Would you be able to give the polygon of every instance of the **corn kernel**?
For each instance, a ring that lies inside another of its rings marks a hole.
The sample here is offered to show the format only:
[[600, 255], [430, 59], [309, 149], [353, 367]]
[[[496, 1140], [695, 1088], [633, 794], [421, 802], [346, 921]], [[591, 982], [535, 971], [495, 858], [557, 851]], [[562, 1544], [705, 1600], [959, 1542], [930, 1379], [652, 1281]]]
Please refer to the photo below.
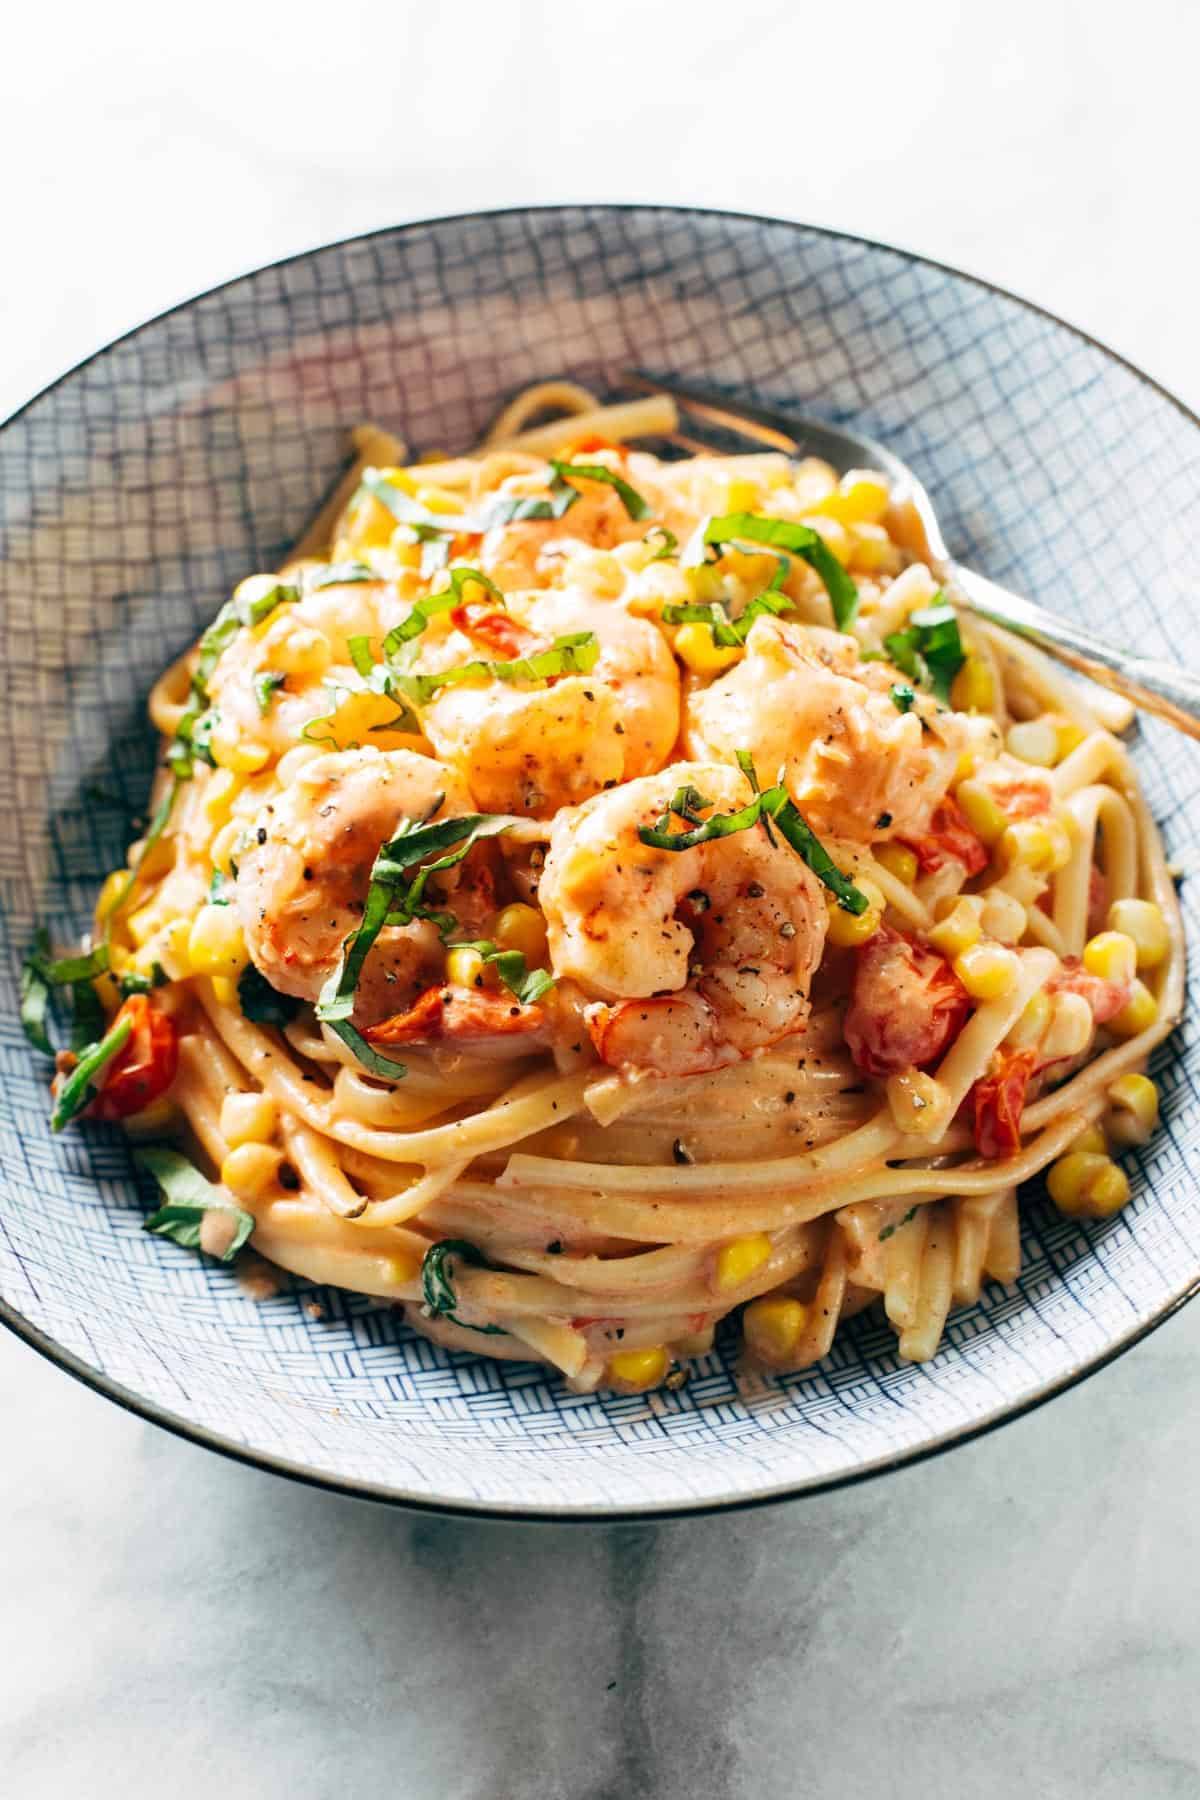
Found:
[[951, 685], [951, 705], [956, 711], [981, 713], [992, 712], [995, 702], [995, 685], [991, 667], [985, 659], [969, 653]]
[[1120, 1210], [1129, 1199], [1129, 1183], [1123, 1171], [1106, 1156], [1073, 1150], [1054, 1163], [1047, 1174], [1047, 1188], [1058, 1210], [1070, 1217], [1107, 1218]]
[[963, 950], [954, 961], [954, 970], [969, 995], [974, 999], [984, 1002], [999, 999], [1009, 993], [1017, 981], [1020, 965], [1014, 953], [1002, 945], [980, 942]]
[[1092, 1124], [1084, 1129], [1073, 1139], [1068, 1147], [1070, 1151], [1104, 1156], [1108, 1155], [1108, 1142], [1104, 1130], [1097, 1124]]
[[262, 769], [270, 761], [270, 752], [267, 746], [254, 740], [238, 737], [232, 730], [218, 725], [212, 733], [208, 744], [217, 767], [238, 774], [250, 774]]
[[1063, 719], [1054, 721], [1057, 740], [1057, 760], [1062, 762], [1088, 735], [1084, 728], [1069, 720]]
[[236, 1197], [252, 1201], [260, 1199], [275, 1186], [284, 1154], [280, 1149], [256, 1142], [247, 1142], [230, 1151], [221, 1165], [220, 1180]]
[[872, 574], [880, 572], [891, 573], [899, 566], [900, 554], [882, 525], [861, 522], [850, 527], [849, 565], [857, 572]]
[[188, 939], [187, 954], [194, 973], [230, 977], [238, 976], [248, 963], [248, 954], [241, 925], [234, 907], [210, 904], [201, 907], [192, 923]]
[[234, 800], [245, 784], [242, 776], [227, 768], [216, 768], [205, 782], [200, 805], [213, 834], [230, 819]]
[[897, 842], [891, 841], [874, 846], [873, 853], [875, 860], [905, 886], [912, 886], [916, 880], [919, 869], [918, 860], [914, 852]]
[[233, 874], [234, 852], [242, 833], [241, 824], [232, 820], [221, 828], [212, 841], [210, 852], [214, 868], [227, 878]]
[[1000, 840], [999, 849], [1001, 858], [1007, 867], [1025, 868], [1037, 873], [1054, 873], [1063, 868], [1070, 859], [1071, 843], [1068, 831], [1061, 821], [1024, 819], [1007, 826]]
[[1094, 936], [1085, 945], [1082, 958], [1083, 966], [1088, 972], [1108, 981], [1123, 985], [1133, 980], [1137, 966], [1137, 952], [1135, 942], [1123, 932], [1108, 930]]
[[[352, 560], [363, 549], [369, 547], [381, 547], [387, 544], [395, 528], [396, 522], [391, 512], [372, 495], [360, 490], [345, 516], [343, 528], [333, 548], [333, 557], [335, 561]], [[390, 470], [379, 472], [386, 475], [390, 485], [401, 487], [403, 478], [403, 471]]]
[[685, 583], [692, 601], [703, 603], [716, 602], [724, 598], [725, 590], [724, 576], [713, 564], [705, 563], [683, 570]]
[[729, 512], [756, 512], [762, 497], [762, 493], [759, 483], [744, 477], [731, 477], [727, 483], [724, 499], [724, 511]]
[[1123, 1148], [1144, 1145], [1157, 1127], [1159, 1116], [1159, 1095], [1155, 1083], [1144, 1074], [1130, 1073], [1118, 1078], [1108, 1089], [1108, 1107], [1105, 1117], [1105, 1126], [1112, 1143]]
[[1026, 1006], [1007, 1034], [1006, 1043], [1016, 1049], [1031, 1048], [1039, 1044], [1050, 1022], [1052, 1011], [1052, 999], [1041, 989], [1031, 996]]
[[952, 1106], [950, 1092], [932, 1076], [925, 1072], [912, 1068], [888, 1077], [886, 1084], [886, 1094], [893, 1120], [898, 1129], [908, 1134], [929, 1138], [939, 1137], [948, 1123]]
[[981, 923], [985, 934], [1001, 943], [1011, 945], [1019, 943], [1027, 927], [1027, 916], [1025, 907], [1012, 895], [997, 886], [983, 896]]
[[451, 490], [435, 484], [424, 484], [416, 488], [415, 499], [429, 511], [442, 514], [462, 513], [462, 497]]
[[840, 948], [852, 948], [865, 942], [877, 932], [886, 903], [883, 895], [875, 883], [866, 878], [858, 877], [854, 883], [868, 900], [867, 909], [860, 914], [853, 914], [842, 908], [832, 896], [828, 896], [827, 921], [827, 936], [830, 943]]
[[324, 633], [310, 626], [298, 622], [272, 640], [270, 648], [270, 668], [286, 675], [317, 679], [324, 675], [332, 663], [332, 648]]
[[[398, 525], [393, 533], [388, 543], [386, 553], [392, 564], [402, 569], [419, 570], [422, 559], [422, 544], [412, 538], [410, 526]], [[385, 573], [384, 568], [373, 560], [372, 564], [381, 575]]]
[[986, 846], [990, 848], [998, 843], [1008, 828], [1008, 822], [989, 789], [974, 779], [959, 781], [955, 794], [957, 802], [971, 828]]
[[221, 1006], [232, 1007], [238, 999], [238, 990], [237, 983], [230, 977], [222, 975], [215, 975], [211, 978], [213, 996]]
[[1011, 754], [1030, 765], [1048, 768], [1054, 767], [1059, 757], [1058, 734], [1053, 721], [1043, 717], [1016, 723], [1008, 730], [1007, 747]]
[[726, 1291], [742, 1287], [766, 1264], [772, 1252], [772, 1241], [766, 1233], [759, 1232], [737, 1238], [721, 1246], [716, 1255], [714, 1271], [714, 1285], [718, 1291]]
[[962, 896], [957, 898], [949, 897], [944, 915], [928, 932], [929, 942], [942, 954], [950, 958], [956, 958], [978, 943], [982, 935], [981, 917], [983, 902], [978, 896]]
[[192, 972], [187, 952], [191, 921], [182, 917], [176, 917], [160, 927], [130, 959], [130, 967], [135, 973], [151, 976], [156, 962], [171, 981], [186, 979]]
[[379, 1271], [382, 1279], [390, 1285], [401, 1286], [410, 1286], [420, 1278], [421, 1260], [415, 1253], [400, 1248], [379, 1260]]
[[1107, 1023], [1107, 1029], [1117, 1037], [1127, 1038], [1135, 1036], [1154, 1024], [1158, 1016], [1158, 1003], [1153, 994], [1139, 978], [1134, 980], [1130, 996], [1124, 1008]]
[[676, 653], [695, 674], [714, 676], [726, 670], [743, 657], [745, 651], [739, 646], [721, 646], [716, 644], [710, 627], [700, 621], [683, 624], [677, 631], [674, 646]]
[[1068, 992], [1062, 992], [1051, 996], [1051, 1017], [1040, 1046], [1042, 1056], [1051, 1061], [1078, 1055], [1087, 1049], [1093, 1036], [1094, 1020], [1091, 1008], [1084, 996]]
[[805, 518], [800, 522], [818, 533], [825, 545], [838, 561], [844, 565], [849, 562], [852, 544], [851, 536], [846, 526], [831, 517], [817, 515]]
[[879, 522], [883, 517], [891, 501], [890, 487], [883, 475], [875, 470], [848, 470], [842, 477], [836, 489], [817, 503], [813, 511], [847, 525]]
[[536, 908], [522, 903], [514, 903], [502, 909], [496, 918], [493, 929], [494, 940], [501, 948], [520, 951], [530, 968], [544, 966], [547, 955], [547, 932], [544, 918]]
[[475, 987], [483, 984], [487, 967], [481, 954], [475, 950], [462, 945], [448, 950], [446, 957], [446, 978], [452, 985], [464, 987]]
[[1133, 898], [1116, 900], [1109, 909], [1107, 924], [1112, 930], [1126, 934], [1135, 944], [1139, 972], [1159, 966], [1167, 956], [1170, 946], [1170, 936], [1162, 910], [1155, 902]]
[[101, 888], [96, 907], [96, 915], [99, 920], [105, 920], [126, 891], [131, 879], [131, 872], [125, 868], [113, 870], [106, 878]]
[[611, 1357], [607, 1366], [607, 1374], [610, 1381], [629, 1391], [643, 1391], [660, 1386], [667, 1373], [670, 1360], [666, 1347], [657, 1346], [649, 1348], [621, 1351]]
[[808, 1320], [808, 1310], [803, 1303], [789, 1296], [772, 1295], [758, 1298], [746, 1306], [743, 1315], [743, 1331], [746, 1344], [753, 1356], [762, 1362], [777, 1367], [785, 1366], [795, 1354], [799, 1340]]
[[273, 1100], [264, 1093], [243, 1092], [227, 1094], [222, 1104], [219, 1125], [221, 1134], [231, 1149], [246, 1143], [269, 1143], [275, 1134], [278, 1122], [278, 1110]]

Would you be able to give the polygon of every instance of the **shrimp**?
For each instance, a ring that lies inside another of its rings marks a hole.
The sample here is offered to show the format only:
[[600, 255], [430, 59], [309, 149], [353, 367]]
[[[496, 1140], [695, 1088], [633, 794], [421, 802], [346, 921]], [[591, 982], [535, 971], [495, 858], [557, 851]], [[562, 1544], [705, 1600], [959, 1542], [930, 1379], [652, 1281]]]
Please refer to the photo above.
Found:
[[[648, 522], [632, 520], [613, 488], [581, 478], [578, 484], [579, 497], [559, 519], [517, 521], [492, 527], [482, 539], [479, 566], [504, 588], [527, 589], [548, 586], [558, 578], [564, 557], [582, 544], [592, 548], [606, 549], [645, 537]], [[625, 474], [635, 488], [651, 505], [655, 521], [669, 526], [681, 537], [695, 528], [695, 509], [682, 509], [673, 484], [663, 480], [663, 466], [652, 456], [601, 448], [586, 455], [586, 460]], [[501, 499], [526, 497], [531, 487], [528, 474], [503, 482], [497, 492]], [[549, 471], [538, 480], [544, 485], [549, 481]]]
[[[298, 603], [280, 605], [259, 630], [241, 631], [220, 659], [208, 682], [209, 693], [225, 727], [241, 738], [259, 742], [280, 755], [297, 742], [311, 721], [329, 714], [334, 703], [330, 690], [357, 685], [348, 640], [359, 635], [378, 643], [410, 610], [391, 583], [377, 582], [335, 583], [308, 593]], [[378, 696], [370, 724], [377, 725], [397, 711], [391, 703]]]
[[471, 607], [455, 609], [450, 632], [423, 636], [418, 667], [435, 673], [475, 659], [506, 660], [548, 647], [557, 638], [590, 630], [599, 644], [599, 657], [588, 675], [563, 675], [542, 686], [490, 680], [442, 689], [422, 710], [423, 727], [438, 756], [461, 771], [481, 809], [546, 816], [613, 785], [659, 769], [671, 754], [679, 731], [680, 693], [678, 666], [659, 628], [615, 603], [595, 599], [578, 589], [542, 591], [524, 601], [513, 596], [510, 613]]
[[[288, 787], [260, 811], [252, 827], [254, 842], [237, 858], [236, 902], [254, 967], [279, 991], [313, 1002], [340, 959], [343, 945], [359, 923], [375, 856], [403, 818], [448, 817], [473, 810], [462, 779], [430, 758], [404, 750], [383, 752], [371, 748], [326, 754], [304, 765]], [[417, 919], [407, 926], [384, 928], [367, 957], [357, 987], [354, 1020], [362, 1028], [396, 1012], [442, 976], [445, 952], [434, 923]], [[470, 867], [473, 857], [438, 877], [444, 891], [453, 889], [456, 914], [465, 927], [480, 926], [494, 901], [486, 863]]]
[[594, 798], [555, 819], [539, 889], [555, 976], [583, 990], [588, 1031], [602, 1060], [616, 1067], [668, 1075], [696, 1073], [732, 1064], [805, 1027], [809, 983], [823, 949], [827, 916], [822, 887], [806, 865], [784, 843], [770, 840], [760, 825], [677, 852], [645, 846], [637, 828], [654, 824], [679, 788], [690, 785], [704, 797], [705, 808], [734, 812], [752, 800], [751, 783], [733, 766], [707, 762], [677, 764]]
[[901, 712], [888, 691], [901, 678], [889, 664], [859, 662], [855, 640], [830, 631], [762, 617], [749, 630], [745, 657], [724, 676], [691, 694], [686, 704], [685, 743], [692, 755], [734, 760], [735, 752], [748, 750], [767, 779], [782, 769], [789, 793], [815, 830], [861, 841], [922, 833], [948, 787], [970, 735], [967, 720], [920, 694]]

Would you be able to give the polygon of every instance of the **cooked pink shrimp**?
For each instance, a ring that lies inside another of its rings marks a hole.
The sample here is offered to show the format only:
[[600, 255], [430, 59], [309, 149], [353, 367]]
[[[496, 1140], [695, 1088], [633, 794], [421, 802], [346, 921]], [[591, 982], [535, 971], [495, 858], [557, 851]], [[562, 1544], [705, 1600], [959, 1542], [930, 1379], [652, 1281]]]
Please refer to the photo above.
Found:
[[[581, 478], [576, 484], [581, 496], [557, 519], [517, 521], [494, 527], [483, 538], [479, 564], [503, 589], [529, 589], [546, 585], [558, 579], [564, 557], [581, 546], [602, 550], [646, 536], [651, 520], [632, 520], [614, 488]], [[694, 527], [695, 515], [680, 513], [680, 498], [673, 484], [662, 482], [663, 465], [651, 456], [605, 448], [582, 450], [562, 453], [563, 458], [604, 466], [624, 475], [652, 508], [653, 522], [671, 527], [680, 536]], [[527, 475], [504, 482], [498, 491], [501, 500], [535, 495], [549, 484], [550, 474], [547, 468], [544, 486], [533, 488]]]
[[704, 810], [736, 811], [752, 800], [751, 784], [737, 769], [721, 763], [682, 763], [597, 796], [555, 820], [539, 889], [555, 976], [576, 983], [593, 1003], [586, 1011], [590, 1034], [602, 1059], [616, 1066], [672, 1075], [691, 1074], [733, 1063], [804, 1027], [809, 983], [822, 953], [827, 917], [822, 888], [807, 866], [783, 842], [771, 842], [760, 825], [677, 852], [645, 846], [637, 828], [654, 824], [679, 789], [690, 784], [704, 799]]
[[774, 781], [781, 770], [792, 798], [816, 831], [858, 841], [921, 833], [946, 792], [970, 733], [967, 720], [920, 693], [904, 712], [890, 698], [890, 687], [902, 678], [890, 664], [859, 661], [855, 640], [830, 631], [763, 617], [753, 623], [743, 659], [724, 676], [690, 694], [685, 707], [685, 741], [692, 754], [733, 760], [737, 751], [750, 751], [764, 781]]
[[[275, 989], [313, 1001], [338, 962], [345, 941], [359, 923], [375, 856], [403, 819], [452, 816], [472, 811], [469, 795], [457, 774], [429, 758], [404, 750], [361, 749], [328, 754], [303, 765], [290, 785], [262, 809], [252, 826], [252, 843], [237, 857], [236, 902], [253, 963]], [[445, 953], [435, 925], [425, 920], [383, 930], [367, 957], [358, 983], [354, 1019], [361, 1026], [394, 1014], [441, 976]], [[480, 925], [494, 902], [487, 866], [468, 867], [473, 858], [437, 878], [454, 896], [454, 910], [467, 929]]]

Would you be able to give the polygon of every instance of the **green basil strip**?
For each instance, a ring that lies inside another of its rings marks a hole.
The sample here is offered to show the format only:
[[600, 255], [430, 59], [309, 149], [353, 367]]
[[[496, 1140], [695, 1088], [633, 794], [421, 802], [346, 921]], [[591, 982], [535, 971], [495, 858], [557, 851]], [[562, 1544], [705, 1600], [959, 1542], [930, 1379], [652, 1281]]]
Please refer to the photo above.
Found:
[[164, 1148], [149, 1147], [133, 1151], [135, 1162], [153, 1176], [168, 1203], [144, 1221], [144, 1230], [164, 1236], [186, 1248], [200, 1248], [202, 1220], [207, 1211], [228, 1214], [236, 1221], [235, 1236], [219, 1260], [229, 1263], [251, 1236], [256, 1222], [253, 1215], [224, 1198], [224, 1190], [209, 1182], [188, 1159], [175, 1151]]
[[662, 560], [669, 560], [678, 557], [679, 544], [676, 535], [664, 526], [658, 525], [651, 527], [643, 541], [648, 543], [655, 537], [662, 539], [661, 545], [649, 560], [652, 563]]
[[928, 607], [913, 611], [904, 630], [889, 634], [884, 640], [884, 647], [890, 660], [909, 677], [929, 687], [940, 701], [949, 705], [952, 682], [966, 660], [956, 613], [950, 604], [936, 602]]
[[[680, 833], [673, 833], [662, 828], [662, 820], [654, 827], [638, 827], [638, 838], [647, 846], [674, 852], [686, 850], [705, 842], [729, 836], [750, 828], [760, 820], [765, 796], [757, 795], [747, 806], [732, 813], [714, 814], [693, 829]], [[678, 810], [672, 801], [671, 811]]]
[[710, 519], [704, 527], [703, 542], [716, 548], [742, 538], [799, 556], [815, 570], [829, 594], [836, 627], [843, 631], [848, 629], [857, 612], [858, 594], [855, 584], [815, 530], [795, 522], [744, 513], [735, 513]]
[[157, 988], [167, 984], [169, 979], [161, 964], [154, 960], [149, 976], [129, 969], [119, 977], [118, 986], [122, 997], [127, 998], [139, 994], [148, 994]]
[[556, 638], [551, 647], [529, 657], [497, 662], [474, 660], [435, 674], [393, 674], [395, 687], [419, 704], [425, 704], [442, 688], [482, 679], [496, 679], [510, 683], [540, 683], [568, 673], [588, 673], [594, 668], [600, 652], [594, 633], [587, 631]]
[[762, 615], [776, 616], [795, 609], [795, 603], [787, 596], [770, 588], [751, 600], [736, 619], [729, 618], [717, 603], [667, 603], [663, 608], [661, 617], [665, 623], [701, 622], [709, 626], [716, 644], [723, 647], [744, 646], [753, 622]]
[[368, 565], [358, 561], [348, 561], [340, 563], [332, 563], [305, 572], [303, 580], [306, 592], [316, 592], [333, 585], [342, 585], [358, 583], [377, 582], [384, 579]]
[[916, 698], [913, 688], [907, 684], [894, 683], [889, 690], [889, 696], [899, 712], [906, 713], [911, 710]]
[[260, 714], [264, 715], [269, 711], [276, 692], [285, 685], [287, 677], [284, 673], [267, 669], [260, 671], [253, 679], [253, 690]]
[[50, 986], [63, 986], [92, 980], [107, 971], [110, 965], [109, 945], [102, 943], [89, 951], [74, 956], [42, 962], [42, 973]]
[[20, 1021], [26, 1038], [33, 1047], [47, 1055], [53, 1055], [53, 1046], [47, 1033], [50, 988], [45, 971], [50, 942], [45, 928], [39, 927], [35, 932], [33, 945], [22, 967], [20, 979]]
[[420, 505], [408, 495], [387, 480], [378, 468], [368, 468], [363, 471], [359, 492], [364, 491], [385, 507], [399, 523], [443, 536], [466, 535], [482, 535], [493, 521], [487, 518], [471, 519], [465, 515], [451, 514], [435, 515]]
[[857, 916], [868, 910], [869, 898], [841, 872], [786, 792], [784, 786], [780, 785], [762, 796], [764, 814], [769, 814], [785, 839], [818, 878], [833, 893], [841, 909]]
[[69, 1045], [72, 1052], [79, 1055], [102, 1034], [105, 1022], [104, 1010], [99, 998], [90, 982], [84, 981], [71, 986], [72, 1010]]
[[296, 998], [279, 992], [270, 985], [253, 963], [248, 963], [239, 977], [237, 985], [239, 1004], [244, 1017], [252, 1022], [281, 1027], [291, 1022], [302, 1003]]
[[454, 1257], [478, 1267], [488, 1268], [492, 1267], [476, 1246], [465, 1240], [444, 1239], [430, 1246], [423, 1259], [421, 1274], [425, 1316], [433, 1318], [442, 1317], [464, 1328], [484, 1334], [503, 1335], [503, 1328], [491, 1325], [470, 1325], [456, 1316], [457, 1298], [448, 1264], [450, 1258]]
[[487, 518], [488, 529], [496, 525], [529, 521], [561, 519], [582, 497], [580, 492], [569, 483], [555, 478], [550, 484], [550, 498], [529, 496], [498, 500], [493, 503]]
[[182, 776], [172, 774], [142, 842], [142, 851], [136, 862], [130, 869], [127, 879], [109, 905], [103, 917], [106, 935], [111, 932], [112, 925], [125, 906], [136, 883], [140, 869], [147, 855], [163, 834], [171, 817]]
[[485, 963], [494, 967], [501, 981], [522, 1005], [534, 1005], [554, 985], [555, 977], [545, 969], [529, 970], [523, 953], [517, 950], [503, 950], [490, 939], [447, 943], [447, 949], [464, 948], [476, 951]]
[[330, 1027], [352, 1052], [355, 1057], [370, 1073], [389, 1081], [397, 1081], [407, 1076], [407, 1066], [376, 1051], [356, 1029], [346, 1021], [329, 1021]]
[[641, 521], [650, 515], [651, 508], [648, 502], [622, 477], [603, 465], [551, 459], [550, 466], [554, 472], [556, 483], [568, 481], [572, 477], [603, 484], [612, 487], [620, 499], [628, 516], [635, 521]]
[[125, 1046], [132, 1034], [133, 1022], [129, 1017], [119, 1018], [110, 1031], [98, 1041], [84, 1048], [75, 1067], [62, 1083], [51, 1114], [51, 1129], [57, 1133], [88, 1104], [93, 1096], [92, 1077], [107, 1065]]
[[407, 617], [386, 636], [383, 647], [385, 657], [391, 659], [406, 644], [424, 632], [431, 618], [464, 603], [465, 590], [469, 584], [476, 584], [492, 597], [502, 609], [506, 609], [505, 596], [494, 582], [477, 570], [459, 566], [449, 571], [449, 587], [417, 602]]

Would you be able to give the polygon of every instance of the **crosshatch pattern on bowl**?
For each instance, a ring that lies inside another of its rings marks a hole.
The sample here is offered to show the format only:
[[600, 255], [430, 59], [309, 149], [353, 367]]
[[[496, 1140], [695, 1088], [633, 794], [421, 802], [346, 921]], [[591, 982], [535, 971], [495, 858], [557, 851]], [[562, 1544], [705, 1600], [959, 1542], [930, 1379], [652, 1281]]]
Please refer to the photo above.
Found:
[[[890, 1331], [868, 1316], [852, 1321], [821, 1368], [739, 1390], [730, 1333], [676, 1394], [574, 1397], [542, 1369], [452, 1356], [405, 1331], [396, 1312], [348, 1294], [290, 1288], [263, 1304], [245, 1298], [231, 1272], [141, 1232], [144, 1205], [116, 1134], [47, 1133], [44, 1076], [14, 1024], [16, 971], [37, 917], [67, 939], [85, 923], [98, 881], [119, 858], [153, 764], [144, 696], [165, 663], [194, 638], [240, 575], [279, 559], [341, 467], [349, 425], [367, 417], [402, 431], [418, 449], [460, 448], [516, 387], [561, 371], [606, 389], [631, 365], [853, 424], [891, 444], [927, 481], [953, 547], [986, 571], [1148, 652], [1194, 660], [1195, 591], [1187, 540], [1200, 530], [1200, 430], [1181, 408], [1103, 350], [1019, 301], [903, 253], [804, 228], [723, 215], [596, 207], [486, 215], [410, 227], [327, 248], [236, 281], [145, 326], [64, 379], [0, 432], [0, 591], [7, 700], [0, 722], [0, 980], [0, 1130], [6, 1178], [0, 1209], [0, 1298], [12, 1324], [42, 1336], [152, 1412], [267, 1462], [417, 1502], [550, 1513], [666, 1510], [755, 1499], [865, 1472], [962, 1436], [1068, 1380], [1159, 1317], [1200, 1275], [1200, 1195], [1190, 1166], [1200, 1132], [1200, 1047], [1189, 1021], [1157, 1058], [1165, 1127], [1134, 1160], [1134, 1203], [1116, 1222], [1087, 1228], [1036, 1201], [1025, 1207], [1021, 1280], [951, 1315], [939, 1359], [920, 1368], [899, 1363]], [[1200, 764], [1185, 742], [1152, 725], [1143, 735], [1138, 764], [1171, 851], [1186, 861], [1200, 821]]]

